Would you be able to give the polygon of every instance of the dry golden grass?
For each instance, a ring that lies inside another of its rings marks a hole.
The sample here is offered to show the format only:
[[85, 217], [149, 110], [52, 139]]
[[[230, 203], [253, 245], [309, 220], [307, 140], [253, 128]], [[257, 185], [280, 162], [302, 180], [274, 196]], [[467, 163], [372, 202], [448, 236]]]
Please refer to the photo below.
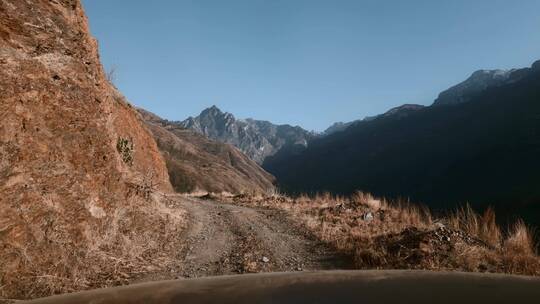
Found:
[[461, 208], [445, 217], [435, 219], [428, 209], [403, 201], [390, 201], [375, 198], [369, 194], [357, 191], [351, 197], [335, 196], [325, 192], [314, 196], [302, 195], [294, 198], [281, 195], [255, 196], [244, 195], [222, 199], [239, 204], [281, 209], [290, 212], [292, 218], [299, 221], [311, 230], [322, 240], [331, 244], [337, 249], [354, 257], [357, 268], [387, 268], [472, 271], [477, 272], [494, 272], [533, 275], [540, 275], [540, 259], [537, 255], [532, 232], [521, 220], [505, 232], [497, 225], [494, 209], [488, 209], [480, 216], [469, 206]]
[[447, 222], [450, 228], [463, 231], [482, 240], [492, 247], [500, 247], [502, 239], [502, 235], [500, 227], [497, 224], [494, 210], [492, 208], [488, 208], [482, 216], [478, 215], [468, 204], [467, 206], [459, 209], [447, 217]]
[[504, 241], [503, 248], [506, 252], [523, 255], [531, 255], [535, 253], [536, 244], [534, 242], [530, 228], [526, 226], [522, 220], [518, 220], [512, 227], [508, 236]]
[[[164, 271], [180, 262], [175, 258], [183, 240], [181, 234], [187, 223], [185, 211], [173, 205], [173, 201], [156, 194], [152, 199], [142, 199], [138, 197], [131, 197], [128, 204], [111, 212], [92, 227], [80, 231], [80, 237], [86, 240], [83, 244], [75, 244], [70, 241], [71, 233], [58, 226], [44, 229], [35, 223], [27, 222], [27, 230], [44, 235], [42, 242], [37, 240], [16, 246], [4, 243], [3, 256], [8, 258], [0, 262], [0, 302], [5, 298], [28, 299], [62, 293], [127, 284], [158, 271]], [[50, 213], [51, 221], [57, 219], [57, 214]]]

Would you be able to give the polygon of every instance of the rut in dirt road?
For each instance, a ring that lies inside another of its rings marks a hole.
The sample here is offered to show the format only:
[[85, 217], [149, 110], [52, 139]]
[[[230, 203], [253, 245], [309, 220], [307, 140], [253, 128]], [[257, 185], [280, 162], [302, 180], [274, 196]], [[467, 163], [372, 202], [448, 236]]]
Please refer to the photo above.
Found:
[[321, 242], [305, 229], [289, 220], [284, 212], [274, 210], [249, 208], [193, 198], [179, 197], [182, 207], [186, 209], [190, 215], [190, 227], [186, 236], [186, 242], [183, 250], [184, 260], [176, 277], [195, 277], [257, 272], [272, 272], [335, 269], [348, 269], [351, 264], [351, 258], [338, 253], [326, 244]]

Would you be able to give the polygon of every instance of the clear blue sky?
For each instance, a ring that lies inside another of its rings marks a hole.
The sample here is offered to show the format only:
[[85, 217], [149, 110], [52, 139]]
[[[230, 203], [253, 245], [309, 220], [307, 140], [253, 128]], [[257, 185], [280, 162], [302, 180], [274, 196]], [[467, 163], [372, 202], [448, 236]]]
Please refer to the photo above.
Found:
[[240, 118], [266, 119], [276, 123], [287, 123], [321, 131], [335, 121], [348, 121], [383, 112], [392, 107], [405, 103], [431, 104], [440, 91], [464, 79], [477, 69], [525, 67], [540, 58], [540, 0], [454, 0], [450, 1], [418, 0], [327, 1], [309, 0], [168, 0], [154, 1], [132, 0], [83, 0], [93, 33], [99, 41], [102, 60], [106, 68], [117, 66], [117, 85], [131, 102], [168, 119], [181, 120], [197, 114], [204, 108], [214, 104]]

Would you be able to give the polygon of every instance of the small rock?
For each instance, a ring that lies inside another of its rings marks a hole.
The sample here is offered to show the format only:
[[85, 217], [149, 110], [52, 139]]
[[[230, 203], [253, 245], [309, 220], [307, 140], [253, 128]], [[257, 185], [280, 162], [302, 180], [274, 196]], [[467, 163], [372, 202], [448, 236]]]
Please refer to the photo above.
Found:
[[443, 236], [442, 240], [443, 238], [443, 241], [449, 242], [450, 241], [450, 237], [448, 236]]
[[264, 256], [263, 256], [261, 260], [263, 261], [261, 262], [268, 263], [270, 261], [269, 258], [268, 258]]
[[296, 271], [297, 270], [298, 271], [302, 271], [303, 270], [302, 267], [297, 267]]
[[370, 212], [368, 212], [364, 214], [362, 218], [363, 218], [364, 221], [372, 221], [374, 218], [373, 214]]

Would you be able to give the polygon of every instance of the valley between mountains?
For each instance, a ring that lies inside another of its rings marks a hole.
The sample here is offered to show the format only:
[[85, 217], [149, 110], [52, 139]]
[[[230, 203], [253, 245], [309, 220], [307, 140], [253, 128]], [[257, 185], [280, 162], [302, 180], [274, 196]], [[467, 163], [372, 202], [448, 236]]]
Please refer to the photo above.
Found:
[[[540, 276], [540, 261], [534, 234], [528, 225], [539, 218], [540, 183], [540, 61], [528, 68], [506, 71], [480, 71], [441, 94], [432, 106], [405, 104], [377, 116], [336, 124], [321, 134], [293, 126], [252, 119], [238, 119], [214, 106], [182, 121], [169, 121], [132, 105], [107, 77], [100, 60], [97, 41], [91, 36], [85, 12], [80, 0], [1, 0], [0, 5], [0, 227], [0, 302], [11, 302], [73, 292], [157, 280], [262, 272], [295, 272], [331, 269], [413, 269], [418, 270], [484, 272]], [[426, 208], [405, 198], [425, 198]], [[494, 201], [498, 214], [488, 205]], [[469, 198], [472, 205], [460, 205]], [[514, 218], [524, 215], [527, 222]]]

